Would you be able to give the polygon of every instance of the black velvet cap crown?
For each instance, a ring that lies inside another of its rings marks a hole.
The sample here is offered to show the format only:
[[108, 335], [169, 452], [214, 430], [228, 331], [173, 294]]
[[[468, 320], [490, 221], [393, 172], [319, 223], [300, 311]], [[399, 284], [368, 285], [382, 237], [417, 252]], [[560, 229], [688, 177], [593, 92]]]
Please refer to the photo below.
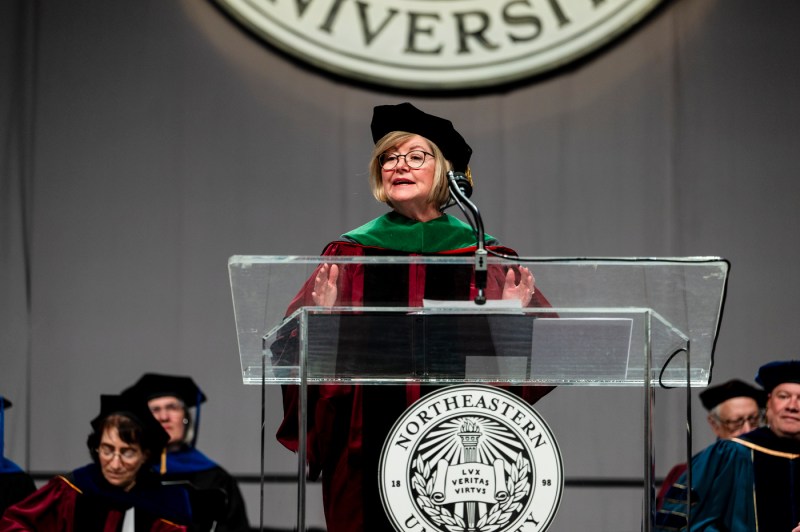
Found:
[[444, 155], [452, 164], [455, 171], [466, 173], [472, 150], [463, 137], [456, 130], [450, 120], [431, 115], [420, 110], [408, 102], [395, 105], [375, 106], [371, 126], [372, 138], [375, 143], [387, 134], [394, 131], [402, 131], [423, 136], [437, 145]]
[[196, 384], [191, 377], [186, 376], [168, 375], [152, 373], [146, 373], [132, 386], [123, 391], [124, 395], [134, 395], [145, 401], [159, 397], [172, 396], [180, 398], [188, 408], [206, 401], [206, 397]]
[[784, 383], [800, 383], [800, 361], [796, 360], [791, 360], [787, 361], [779, 361], [771, 362], [760, 367], [756, 376], [756, 382], [762, 386], [767, 392], [771, 392], [778, 385]]
[[114, 395], [102, 395], [100, 413], [91, 421], [91, 425], [96, 432], [100, 431], [104, 420], [112, 414], [118, 414], [126, 416], [142, 427], [142, 447], [156, 453], [160, 452], [168, 442], [169, 436], [160, 423], [152, 414], [147, 406], [146, 402], [138, 400], [132, 396]]
[[699, 396], [705, 409], [709, 411], [723, 402], [735, 397], [748, 397], [753, 399], [757, 402], [758, 406], [764, 408], [766, 401], [766, 392], [737, 379], [733, 379], [722, 384], [708, 388], [702, 392]]

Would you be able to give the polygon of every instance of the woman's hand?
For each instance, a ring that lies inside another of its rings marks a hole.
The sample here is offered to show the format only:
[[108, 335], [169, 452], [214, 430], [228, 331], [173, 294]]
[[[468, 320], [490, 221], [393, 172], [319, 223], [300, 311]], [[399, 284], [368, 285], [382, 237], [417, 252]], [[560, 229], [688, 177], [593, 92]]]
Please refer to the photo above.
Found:
[[535, 280], [528, 268], [519, 267], [520, 281], [517, 285], [515, 278], [515, 271], [511, 268], [508, 269], [503, 290], [502, 299], [519, 299], [524, 307], [530, 302], [535, 290], [534, 284]]
[[322, 264], [315, 279], [314, 289], [312, 293], [312, 297], [315, 305], [331, 307], [335, 304], [338, 293], [337, 282], [339, 270], [337, 265]]

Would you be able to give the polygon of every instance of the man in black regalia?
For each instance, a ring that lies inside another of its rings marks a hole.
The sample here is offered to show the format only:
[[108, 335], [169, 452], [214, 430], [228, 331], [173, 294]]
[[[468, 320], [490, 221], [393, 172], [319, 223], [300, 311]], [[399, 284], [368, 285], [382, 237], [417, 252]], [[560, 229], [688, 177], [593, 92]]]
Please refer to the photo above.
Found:
[[[193, 514], [193, 530], [213, 530], [217, 532], [239, 532], [250, 531], [244, 501], [236, 480], [224, 469], [196, 448], [196, 441], [199, 429], [200, 406], [207, 398], [190, 376], [147, 373], [122, 393], [145, 401], [153, 415], [169, 435], [166, 456], [159, 469], [164, 482], [186, 483], [190, 490]], [[189, 411], [194, 407], [194, 419]]]
[[686, 474], [668, 491], [663, 507], [657, 514], [657, 530], [686, 530], [697, 531], [710, 530], [790, 532], [800, 530], [800, 360], [770, 362], [759, 369], [756, 380], [768, 394], [766, 406], [766, 426], [729, 440], [721, 440], [692, 458], [692, 492], [690, 514], [686, 514]]
[[[752, 431], [761, 426], [763, 419], [763, 410], [766, 400], [766, 395], [764, 391], [738, 379], [733, 379], [724, 383], [706, 388], [699, 396], [702, 404], [708, 412], [707, 419], [709, 426], [718, 439], [730, 439]], [[667, 493], [686, 471], [688, 463], [684, 462], [674, 466], [666, 476], [657, 497], [657, 508], [661, 508]]]

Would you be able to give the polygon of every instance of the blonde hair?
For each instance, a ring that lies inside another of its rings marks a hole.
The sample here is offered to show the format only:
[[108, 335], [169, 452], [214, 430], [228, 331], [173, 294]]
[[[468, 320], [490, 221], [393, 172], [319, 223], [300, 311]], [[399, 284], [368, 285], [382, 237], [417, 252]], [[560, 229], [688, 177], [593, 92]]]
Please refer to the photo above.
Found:
[[[382, 169], [377, 157], [385, 152], [402, 144], [417, 134], [403, 131], [393, 131], [378, 140], [374, 147], [369, 165], [369, 176], [370, 186], [373, 196], [380, 202], [392, 206], [383, 188]], [[434, 156], [435, 163], [434, 174], [434, 182], [429, 195], [428, 201], [440, 208], [446, 204], [450, 197], [447, 175], [452, 166], [437, 145], [428, 139], [423, 137], [427, 141]]]

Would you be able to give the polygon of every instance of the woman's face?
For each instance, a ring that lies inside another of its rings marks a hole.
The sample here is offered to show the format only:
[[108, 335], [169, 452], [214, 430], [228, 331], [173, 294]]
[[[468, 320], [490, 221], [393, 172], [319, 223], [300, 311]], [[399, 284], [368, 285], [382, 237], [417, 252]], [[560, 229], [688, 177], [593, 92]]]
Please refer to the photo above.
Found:
[[440, 216], [438, 206], [428, 201], [434, 185], [436, 160], [430, 154], [432, 150], [428, 141], [423, 136], [415, 135], [396, 147], [385, 152], [389, 155], [399, 155], [403, 156], [413, 151], [426, 153], [424, 162], [420, 168], [412, 168], [405, 157], [399, 157], [395, 167], [387, 170], [381, 168], [382, 186], [387, 198], [395, 210], [408, 217], [422, 221], [427, 221]]
[[172, 396], [165, 396], [152, 399], [148, 401], [148, 406], [153, 415], [160, 423], [163, 429], [168, 433], [169, 437], [168, 445], [182, 442], [184, 438], [186, 430], [186, 424], [183, 423], [186, 417], [185, 408], [182, 401], [176, 397]]
[[135, 484], [137, 474], [146, 461], [146, 456], [138, 444], [125, 442], [119, 436], [118, 429], [114, 426], [105, 428], [97, 451], [102, 473], [108, 483], [128, 492]]

